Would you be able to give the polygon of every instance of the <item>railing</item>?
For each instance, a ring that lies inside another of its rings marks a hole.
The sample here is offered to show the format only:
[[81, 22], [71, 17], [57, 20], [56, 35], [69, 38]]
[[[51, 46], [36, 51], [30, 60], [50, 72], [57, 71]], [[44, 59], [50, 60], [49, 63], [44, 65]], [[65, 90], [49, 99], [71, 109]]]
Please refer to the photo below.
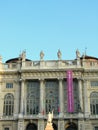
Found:
[[19, 70], [20, 68], [23, 69], [56, 69], [60, 68], [58, 69], [62, 68], [60, 69], [65, 68], [76, 68], [78, 67], [90, 69], [94, 69], [98, 68], [98, 61], [86, 61], [86, 60], [82, 62], [83, 61], [71, 60], [52, 60], [48, 61], [27, 61], [20, 63], [22, 64], [16, 63], [10, 63], [0, 64], [0, 70]]
[[[83, 119], [98, 119], [98, 115], [87, 115], [89, 116], [85, 117], [84, 113], [63, 113], [62, 115], [58, 114], [57, 115], [53, 115], [53, 118], [56, 119], [62, 118], [63, 119], [77, 119], [75, 118], [80, 119], [78, 118]], [[28, 115], [24, 114], [22, 117], [22, 118], [27, 119], [39, 119], [40, 118], [47, 119], [47, 114], [41, 115], [40, 114], [34, 115]], [[19, 117], [18, 113], [17, 115], [13, 116], [15, 115], [11, 116], [2, 116], [1, 115], [0, 120], [14, 120], [19, 118]]]

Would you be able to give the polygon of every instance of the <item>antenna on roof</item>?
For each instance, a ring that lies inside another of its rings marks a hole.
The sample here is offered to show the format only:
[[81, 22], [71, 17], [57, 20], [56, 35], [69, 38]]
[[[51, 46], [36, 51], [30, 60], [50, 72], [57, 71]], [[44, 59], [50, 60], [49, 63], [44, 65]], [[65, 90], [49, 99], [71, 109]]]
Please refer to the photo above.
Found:
[[85, 57], [87, 52], [87, 47], [85, 47]]

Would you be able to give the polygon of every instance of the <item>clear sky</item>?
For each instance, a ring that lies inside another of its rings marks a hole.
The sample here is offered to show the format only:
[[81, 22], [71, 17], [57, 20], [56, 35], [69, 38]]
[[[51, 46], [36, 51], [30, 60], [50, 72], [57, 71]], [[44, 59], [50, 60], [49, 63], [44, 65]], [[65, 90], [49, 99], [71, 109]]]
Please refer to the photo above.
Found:
[[43, 50], [45, 54], [45, 60], [56, 60], [57, 58], [57, 53], [58, 49], [60, 49], [62, 53], [62, 59], [66, 60], [70, 60], [76, 58], [75, 52], [77, 48], [78, 48], [82, 56], [86, 49], [86, 54], [91, 56], [98, 57], [98, 0], [0, 0], [0, 54], [3, 58], [3, 62], [4, 62], [9, 59], [12, 58], [18, 57], [20, 53], [24, 50], [26, 50], [26, 54], [28, 59], [35, 60], [39, 60], [39, 54], [41, 50]]

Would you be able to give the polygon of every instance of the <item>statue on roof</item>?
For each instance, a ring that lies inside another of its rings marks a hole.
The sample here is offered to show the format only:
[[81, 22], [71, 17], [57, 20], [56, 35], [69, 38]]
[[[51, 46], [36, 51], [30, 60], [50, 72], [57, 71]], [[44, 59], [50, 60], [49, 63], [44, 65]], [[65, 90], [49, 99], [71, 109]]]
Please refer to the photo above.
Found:
[[61, 60], [62, 54], [60, 50], [60, 48], [57, 53], [58, 59]]
[[78, 49], [76, 51], [76, 57], [78, 60], [81, 56], [81, 55]]
[[44, 52], [42, 50], [40, 53], [40, 60], [43, 60], [44, 56]]
[[24, 50], [20, 56], [22, 59], [22, 61], [25, 61], [26, 57], [26, 51]]

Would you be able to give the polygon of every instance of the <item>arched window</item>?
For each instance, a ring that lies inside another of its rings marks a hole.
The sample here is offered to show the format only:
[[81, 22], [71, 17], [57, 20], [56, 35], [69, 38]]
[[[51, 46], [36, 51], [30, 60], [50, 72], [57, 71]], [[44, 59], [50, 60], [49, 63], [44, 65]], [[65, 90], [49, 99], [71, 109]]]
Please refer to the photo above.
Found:
[[37, 130], [37, 125], [33, 123], [29, 123], [31, 124], [28, 124], [26, 130]]
[[94, 114], [98, 114], [98, 92], [92, 92], [90, 96], [90, 102], [91, 114], [96, 115]]
[[38, 114], [39, 108], [38, 107], [38, 103], [36, 99], [35, 94], [33, 94], [32, 92], [28, 95], [27, 100], [27, 113], [28, 115], [33, 114]]
[[34, 115], [38, 114], [39, 110], [39, 87], [40, 85], [38, 81], [28, 81], [27, 84], [27, 106], [26, 111], [28, 115], [30, 115], [34, 114]]
[[46, 112], [47, 114], [53, 110], [54, 112], [54, 114], [58, 114], [58, 102], [59, 104], [58, 99], [59, 101], [58, 92], [58, 81], [54, 80], [47, 80], [46, 83], [46, 91], [45, 89], [46, 93], [45, 103], [46, 107]]
[[74, 122], [70, 122], [66, 124], [65, 129], [66, 130], [77, 130], [77, 126]]
[[13, 94], [9, 93], [5, 95], [4, 100], [4, 105], [3, 114], [6, 116], [12, 116], [13, 115], [14, 105], [14, 98]]

